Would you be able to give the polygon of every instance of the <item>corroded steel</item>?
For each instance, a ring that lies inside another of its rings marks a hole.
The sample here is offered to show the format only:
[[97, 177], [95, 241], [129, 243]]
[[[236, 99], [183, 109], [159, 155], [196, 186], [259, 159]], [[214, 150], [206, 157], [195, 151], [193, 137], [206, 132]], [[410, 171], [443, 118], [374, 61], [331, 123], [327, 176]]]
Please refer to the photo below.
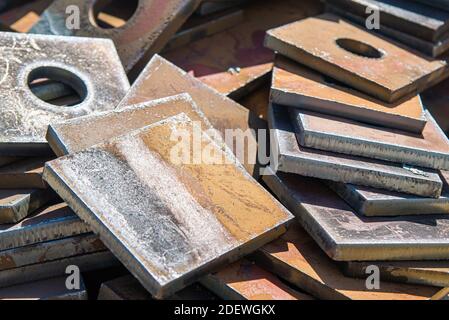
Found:
[[41, 157], [37, 158], [24, 158], [24, 159], [2, 167], [0, 169], [0, 189], [9, 189], [13, 188], [18, 189], [27, 189], [34, 188], [43, 189], [48, 188], [42, 179], [43, 167], [46, 161], [52, 160], [55, 157]]

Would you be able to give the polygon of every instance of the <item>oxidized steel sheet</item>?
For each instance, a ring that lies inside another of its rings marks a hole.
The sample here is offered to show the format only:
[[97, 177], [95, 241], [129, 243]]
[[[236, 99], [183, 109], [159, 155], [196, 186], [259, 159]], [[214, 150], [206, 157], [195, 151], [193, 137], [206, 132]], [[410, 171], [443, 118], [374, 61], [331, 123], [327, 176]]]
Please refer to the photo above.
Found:
[[35, 188], [44, 189], [48, 187], [42, 179], [43, 167], [46, 161], [54, 159], [54, 157], [41, 157], [39, 158], [26, 158], [22, 160], [0, 168], [0, 189], [9, 189], [13, 188], [18, 189], [26, 189]]
[[[193, 132], [192, 121], [185, 115], [181, 114], [91, 148], [58, 159], [47, 164], [44, 173], [45, 179], [52, 187], [94, 230], [105, 244], [155, 298], [166, 297], [188, 285], [217, 265], [238, 259], [283, 233], [292, 216], [240, 166], [228, 148], [215, 142], [203, 132], [199, 132], [196, 137], [198, 148], [208, 151], [200, 164], [193, 164], [189, 138], [182, 143], [185, 157], [177, 159], [174, 149], [179, 147], [178, 139], [169, 138], [178, 133], [192, 137]], [[211, 164], [217, 161], [224, 164]]]
[[56, 198], [56, 194], [50, 189], [33, 189], [29, 190], [9, 189], [4, 190], [0, 190], [0, 224], [13, 223], [20, 221], [34, 211], [40, 208], [51, 200]]
[[211, 1], [206, 0], [201, 2], [202, 3], [196, 11], [197, 14], [202, 15], [208, 15], [230, 8], [238, 6], [244, 4], [250, 0], [209, 0]]
[[91, 232], [91, 229], [76, 216], [64, 202], [39, 209], [36, 213], [16, 224], [0, 225], [0, 250], [5, 250], [42, 242], [73, 236], [85, 233]]
[[0, 273], [5, 270], [23, 267], [29, 265], [37, 264], [85, 254], [107, 250], [98, 237], [92, 234], [86, 234], [77, 236], [44, 242], [12, 249], [0, 251]]
[[[388, 102], [394, 102], [405, 96], [418, 93], [444, 79], [449, 76], [447, 63], [443, 61], [431, 61], [415, 54], [349, 23], [332, 14], [324, 14], [319, 16], [302, 20], [268, 31], [265, 40], [266, 46], [296, 61], [304, 64], [331, 77], [378, 98]], [[319, 37], [320, 41], [316, 41]]]
[[0, 300], [87, 300], [88, 298], [86, 289], [82, 278], [80, 278], [80, 289], [69, 290], [66, 286], [66, 277], [64, 276], [57, 278], [52, 278], [4, 288], [0, 288]]
[[264, 35], [266, 30], [312, 15], [319, 13], [322, 7], [318, 1], [304, 0], [300, 2], [293, 0], [266, 0], [264, 1], [255, 1], [245, 8], [245, 21], [238, 25], [224, 32], [193, 42], [186, 46], [177, 50], [165, 53], [164, 57], [186, 71], [191, 72], [205, 83], [220, 92], [236, 100], [241, 98], [263, 83], [268, 82], [274, 56], [273, 52], [263, 46]]
[[240, 104], [262, 119], [267, 120], [267, 116], [269, 103], [270, 90], [270, 86], [271, 85], [267, 84], [261, 87], [260, 87], [239, 101]]
[[236, 153], [236, 144], [243, 139], [244, 140], [244, 158], [239, 155], [239, 159], [250, 173], [257, 177], [259, 173], [257, 162], [257, 134], [252, 130], [266, 129], [266, 122], [260, 119], [245, 108], [239, 104], [220, 94], [197, 79], [189, 75], [166, 60], [156, 54], [136, 81], [122, 102], [120, 103], [118, 108], [182, 93], [188, 93], [199, 108], [204, 114], [211, 124], [217, 130], [225, 137], [226, 130], [231, 130], [236, 137], [228, 136], [226, 141], [231, 149]]
[[[431, 42], [437, 42], [443, 35], [449, 31], [449, 12], [442, 10], [436, 9], [427, 5], [416, 3], [410, 1], [396, 0], [327, 0], [327, 2], [346, 12], [362, 17], [365, 21], [369, 16], [372, 9], [377, 9], [379, 13], [380, 24], [393, 28], [397, 30]], [[371, 9], [368, 13], [367, 9]]]
[[[51, 152], [45, 140], [45, 133], [49, 123], [55, 122], [88, 114], [97, 111], [113, 110], [118, 103], [122, 99], [129, 88], [129, 83], [118, 58], [112, 41], [104, 39], [94, 39], [11, 33], [5, 33], [0, 34], [0, 93], [1, 102], [0, 113], [0, 154], [12, 156], [38, 156]], [[76, 106], [68, 107], [57, 106], [44, 102], [34, 95], [28, 85], [29, 81], [45, 77], [53, 78], [73, 87], [81, 97], [85, 97], [84, 101]]]
[[106, 250], [96, 252], [74, 256], [46, 262], [0, 271], [0, 287], [12, 286], [15, 285], [39, 280], [57, 276], [63, 276], [67, 277], [66, 268], [71, 265], [75, 265], [79, 267], [81, 272], [88, 272], [106, 268], [120, 266], [119, 262], [110, 251]]
[[449, 259], [449, 218], [442, 215], [433, 216], [387, 217], [364, 217], [356, 213], [335, 193], [318, 180], [289, 174], [277, 173], [277, 175], [267, 175], [263, 177], [266, 184], [296, 216], [303, 226], [325, 252], [333, 259], [339, 261], [368, 261], [391, 260], [438, 260]]
[[6, 157], [0, 156], [0, 167], [10, 164], [14, 162], [16, 162], [23, 159], [24, 158], [12, 157]]
[[66, 121], [61, 123], [50, 125], [47, 134], [47, 139], [54, 152], [59, 156], [77, 152], [102, 142], [106, 142], [112, 138], [116, 137], [176, 115], [180, 113], [185, 113], [188, 117], [194, 121], [199, 121], [203, 127], [208, 127], [210, 123], [202, 116], [202, 113], [188, 94], [180, 94], [178, 95], [154, 100], [122, 108], [107, 112], [100, 113]]
[[437, 172], [429, 169], [420, 169], [405, 167], [394, 163], [312, 149], [300, 146], [297, 140], [287, 107], [273, 104], [269, 111], [269, 121], [271, 130], [272, 166], [274, 170], [342, 182], [368, 186], [423, 196], [438, 198], [441, 194], [442, 184]]
[[337, 300], [422, 300], [431, 299], [441, 289], [428, 286], [389, 283], [382, 280], [379, 290], [371, 290], [367, 289], [365, 280], [350, 278], [343, 275], [335, 262], [328, 258], [311, 237], [300, 227], [296, 225], [291, 227], [289, 231], [279, 239], [261, 248], [253, 255], [257, 262], [265, 266], [280, 277], [320, 299]]
[[372, 98], [365, 94], [340, 83], [284, 57], [277, 55], [273, 75], [270, 101], [277, 104], [301, 108], [326, 114], [338, 116], [377, 125], [419, 133], [423, 132], [426, 120], [420, 96], [414, 96], [396, 103], [388, 103]]
[[[153, 54], [160, 52], [170, 39], [200, 4], [201, 0], [139, 0], [137, 9], [123, 27], [106, 29], [97, 26], [93, 16], [92, 8], [96, 0], [57, 0], [43, 14], [41, 20], [31, 29], [31, 33], [51, 34], [103, 38], [109, 38], [113, 40], [116, 46], [123, 65], [134, 79]], [[68, 29], [66, 25], [67, 14], [65, 9], [70, 5], [76, 5], [80, 10], [80, 28]]]
[[302, 146], [317, 149], [352, 155], [359, 156], [436, 169], [449, 170], [449, 140], [428, 111], [426, 111], [426, 117], [428, 121], [421, 134], [414, 134], [394, 129], [389, 129], [379, 126], [368, 125], [355, 121], [294, 108], [289, 108], [295, 127], [298, 141]]
[[344, 274], [350, 277], [362, 278], [366, 278], [369, 273], [365, 272], [367, 267], [373, 265], [378, 267], [380, 271], [380, 276], [382, 280], [423, 285], [427, 285], [439, 287], [449, 287], [449, 261], [401, 261], [399, 262], [383, 261], [378, 262], [347, 262], [343, 263], [343, 270]]
[[251, 262], [245, 259], [243, 259], [223, 268], [217, 272], [207, 275], [201, 279], [201, 283], [207, 288], [215, 293], [220, 297], [226, 300], [315, 300], [310, 295], [298, 292], [281, 282], [277, 277]]
[[443, 181], [443, 190], [442, 195], [438, 198], [427, 198], [409, 195], [401, 193], [366, 187], [328, 181], [327, 184], [337, 193], [353, 208], [360, 214], [367, 216], [389, 216], [412, 215], [435, 214], [449, 214], [449, 208], [448, 172], [442, 171], [440, 175]]

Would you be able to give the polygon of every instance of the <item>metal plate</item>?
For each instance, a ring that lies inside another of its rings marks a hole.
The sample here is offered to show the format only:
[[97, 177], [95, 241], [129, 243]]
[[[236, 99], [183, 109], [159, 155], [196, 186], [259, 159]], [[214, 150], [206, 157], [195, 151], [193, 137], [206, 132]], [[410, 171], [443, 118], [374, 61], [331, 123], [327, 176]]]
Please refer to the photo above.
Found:
[[41, 157], [39, 158], [26, 158], [22, 160], [0, 168], [0, 188], [8, 190], [12, 188], [19, 189], [26, 189], [35, 188], [44, 189], [48, 187], [42, 179], [43, 167], [46, 161], [52, 160], [55, 157]]
[[366, 288], [366, 281], [345, 277], [341, 272], [335, 262], [328, 258], [324, 252], [320, 249], [309, 235], [300, 227], [295, 225], [291, 227], [289, 231], [279, 239], [261, 248], [254, 256], [257, 262], [265, 266], [280, 277], [320, 299], [331, 300], [420, 300], [431, 299], [440, 289], [427, 286], [419, 286], [404, 284], [398, 284], [381, 281], [380, 290], [370, 290]]
[[[112, 41], [104, 39], [94, 39], [10, 33], [5, 33], [0, 34], [0, 50], [2, 58], [0, 62], [0, 74], [4, 75], [0, 79], [1, 100], [0, 117], [0, 154], [11, 156], [39, 156], [51, 152], [45, 140], [45, 133], [49, 123], [55, 122], [88, 114], [97, 111], [113, 110], [129, 88], [129, 83], [118, 58]], [[36, 97], [31, 91], [28, 85], [28, 81], [48, 77], [72, 85], [79, 95], [85, 97], [83, 103], [70, 107], [56, 106], [45, 102]]]
[[377, 9], [379, 13], [379, 17], [382, 25], [388, 26], [397, 30], [431, 42], [435, 42], [441, 38], [445, 33], [449, 31], [449, 12], [441, 10], [425, 5], [410, 1], [398, 0], [327, 0], [327, 2], [346, 12], [349, 12], [365, 19], [369, 16], [369, 9]]
[[333, 259], [339, 261], [368, 261], [391, 260], [436, 260], [449, 259], [449, 218], [441, 215], [435, 216], [385, 217], [364, 217], [357, 214], [335, 193], [318, 180], [300, 176], [277, 173], [277, 175], [267, 175], [263, 177], [266, 184], [296, 216], [303, 226], [325, 252]]
[[209, 15], [223, 10], [241, 5], [246, 3], [250, 1], [248, 0], [205, 0], [196, 11], [197, 14], [202, 15]]
[[52, 190], [46, 189], [35, 189], [29, 190], [7, 189], [5, 190], [0, 190], [0, 224], [11, 223], [16, 223], [44, 205], [51, 200], [56, 198], [56, 194]]
[[[113, 40], [126, 71], [130, 73], [131, 78], [135, 78], [154, 53], [159, 53], [170, 39], [200, 4], [201, 0], [139, 0], [137, 9], [123, 27], [106, 29], [98, 27], [92, 18], [93, 14], [92, 10], [95, 0], [57, 0], [43, 14], [41, 20], [31, 29], [30, 33], [51, 34], [70, 36], [80, 36], [102, 38], [109, 38]], [[71, 5], [76, 5], [80, 11], [80, 28], [68, 29], [66, 25], [66, 8]]]
[[165, 53], [164, 57], [186, 71], [191, 72], [209, 86], [237, 101], [265, 82], [269, 82], [269, 75], [271, 71], [274, 55], [271, 50], [264, 48], [263, 44], [264, 34], [266, 30], [315, 14], [319, 13], [322, 7], [318, 1], [306, 0], [300, 2], [293, 0], [267, 0], [263, 1], [254, 1], [245, 8], [245, 21], [238, 25], [224, 32], [193, 42], [186, 46], [175, 51]]
[[62, 277], [58, 278], [52, 278], [5, 288], [0, 288], [0, 300], [87, 300], [88, 298], [86, 289], [82, 278], [80, 278], [80, 289], [70, 290], [66, 288], [66, 277]]
[[269, 111], [269, 121], [271, 130], [272, 168], [279, 171], [292, 173], [335, 181], [367, 186], [436, 198], [440, 196], [442, 188], [442, 183], [436, 171], [403, 167], [399, 164], [359, 157], [306, 148], [299, 145], [286, 106], [272, 105]]
[[441, 197], [437, 198], [425, 198], [394, 192], [366, 187], [328, 181], [327, 184], [337, 193], [353, 208], [360, 214], [367, 216], [390, 216], [413, 215], [436, 214], [449, 214], [449, 208], [448, 173], [444, 171], [440, 174], [443, 181], [443, 191]]
[[421, 133], [426, 123], [426, 119], [420, 97], [416, 96], [394, 103], [386, 103], [373, 98], [336, 81], [284, 57], [277, 55], [273, 75], [270, 101], [277, 104], [306, 109], [312, 111], [328, 114], [373, 124], [412, 132]]
[[237, 140], [245, 137], [245, 150], [248, 151], [244, 158], [240, 156], [239, 159], [250, 173], [257, 177], [259, 173], [257, 162], [257, 152], [253, 151], [257, 148], [257, 136], [253, 130], [266, 129], [266, 122], [260, 119], [255, 115], [249, 112], [246, 108], [226, 97], [204, 84], [199, 80], [189, 75], [166, 60], [156, 54], [143, 71], [119, 106], [118, 108], [178, 94], [184, 93], [188, 93], [199, 108], [204, 114], [214, 128], [218, 130], [225, 138], [226, 130], [234, 130], [235, 138], [229, 136], [227, 142], [229, 147], [236, 153], [236, 148]]
[[36, 213], [16, 224], [0, 225], [0, 250], [5, 250], [29, 245], [33, 244], [77, 235], [85, 233], [91, 232], [91, 229], [77, 217], [64, 202], [39, 209]]
[[43, 263], [65, 258], [108, 250], [98, 238], [98, 237], [92, 234], [82, 235], [38, 243], [22, 247], [0, 251], [0, 272], [5, 270], [17, 268], [35, 264]]
[[436, 169], [449, 170], [449, 141], [429, 112], [425, 111], [428, 121], [421, 134], [413, 134], [398, 130], [384, 128], [380, 126], [367, 125], [359, 122], [299, 109], [291, 107], [290, 111], [295, 127], [298, 141], [302, 146], [317, 149], [352, 155], [359, 156]]
[[[215, 143], [203, 131], [197, 138], [202, 149], [208, 146], [211, 155], [199, 164], [187, 164], [172, 158], [172, 150], [179, 142], [170, 138], [174, 133], [193, 134], [192, 121], [186, 116], [181, 114], [80, 152], [60, 158], [47, 164], [44, 173], [44, 178], [61, 197], [67, 201], [77, 214], [91, 226], [105, 244], [154, 297], [163, 298], [181, 289], [215, 266], [228, 261], [233, 261], [263, 245], [284, 232], [286, 223], [293, 217], [240, 166], [230, 151]], [[221, 158], [226, 161], [223, 165], [209, 163]]]
[[267, 120], [268, 116], [267, 117], [268, 111], [270, 91], [270, 85], [266, 84], [248, 95], [244, 98], [239, 101], [240, 104], [250, 110], [253, 114], [257, 115], [261, 119]]
[[[324, 14], [319, 16], [302, 20], [268, 31], [265, 41], [266, 46], [294, 60], [355, 88], [387, 102], [394, 102], [405, 96], [418, 93], [444, 79], [449, 76], [447, 63], [443, 61], [433, 61], [417, 55], [349, 23], [332, 14]], [[317, 42], [318, 37], [321, 41]]]
[[277, 277], [251, 262], [245, 259], [242, 259], [212, 274], [207, 275], [201, 279], [201, 283], [207, 288], [225, 300], [314, 300], [314, 298], [306, 294], [297, 292], [280, 281]]
[[47, 135], [47, 139], [54, 152], [59, 156], [77, 152], [102, 142], [104, 142], [129, 132], [157, 122], [184, 112], [188, 117], [194, 121], [199, 121], [204, 128], [210, 125], [202, 116], [202, 113], [187, 93], [174, 96], [154, 100], [106, 112], [70, 120], [57, 124], [50, 124]]
[[350, 277], [362, 278], [366, 278], [368, 274], [365, 269], [369, 266], [374, 265], [378, 267], [380, 271], [380, 276], [382, 280], [398, 282], [399, 283], [407, 283], [440, 287], [449, 287], [449, 261], [401, 261], [399, 262], [383, 261], [378, 262], [346, 262], [342, 264], [344, 274]]

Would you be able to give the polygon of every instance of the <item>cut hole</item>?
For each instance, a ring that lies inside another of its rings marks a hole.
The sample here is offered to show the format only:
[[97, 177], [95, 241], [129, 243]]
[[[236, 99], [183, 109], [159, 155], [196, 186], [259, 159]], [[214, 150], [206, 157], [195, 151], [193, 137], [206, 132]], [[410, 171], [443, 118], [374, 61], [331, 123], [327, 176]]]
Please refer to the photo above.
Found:
[[380, 59], [383, 55], [383, 53], [377, 49], [370, 45], [357, 40], [350, 39], [346, 38], [341, 38], [336, 40], [337, 45], [343, 49], [349, 52], [362, 57]]
[[98, 0], [94, 2], [92, 9], [92, 16], [94, 20], [96, 26], [106, 29], [119, 28], [125, 25], [131, 18], [137, 10], [139, 2], [139, 0], [130, 0], [126, 1], [120, 0]]
[[75, 74], [67, 70], [56, 67], [40, 67], [30, 72], [28, 76], [28, 86], [35, 96], [45, 102], [58, 106], [73, 106], [81, 103], [87, 98], [87, 88], [84, 82]]

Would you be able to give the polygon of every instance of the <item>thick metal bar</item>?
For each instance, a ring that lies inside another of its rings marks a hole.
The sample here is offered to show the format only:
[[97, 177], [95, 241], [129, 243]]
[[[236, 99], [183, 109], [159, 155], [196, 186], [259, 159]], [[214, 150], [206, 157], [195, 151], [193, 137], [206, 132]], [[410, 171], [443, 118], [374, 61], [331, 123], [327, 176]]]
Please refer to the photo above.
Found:
[[422, 169], [406, 167], [394, 163], [312, 149], [300, 146], [297, 139], [286, 106], [272, 105], [269, 112], [269, 121], [271, 132], [272, 166], [274, 170], [340, 182], [349, 183], [402, 192], [422, 196], [438, 198], [441, 194], [442, 184], [437, 172], [429, 169]]
[[[443, 80], [449, 76], [447, 62], [438, 60], [431, 61], [427, 58], [417, 55], [345, 21], [337, 16], [330, 13], [302, 20], [268, 31], [265, 40], [265, 45], [269, 48], [277, 51], [281, 54], [357, 89], [387, 102], [394, 102], [406, 96], [418, 93], [431, 86]], [[319, 38], [319, 43], [315, 40]]]

